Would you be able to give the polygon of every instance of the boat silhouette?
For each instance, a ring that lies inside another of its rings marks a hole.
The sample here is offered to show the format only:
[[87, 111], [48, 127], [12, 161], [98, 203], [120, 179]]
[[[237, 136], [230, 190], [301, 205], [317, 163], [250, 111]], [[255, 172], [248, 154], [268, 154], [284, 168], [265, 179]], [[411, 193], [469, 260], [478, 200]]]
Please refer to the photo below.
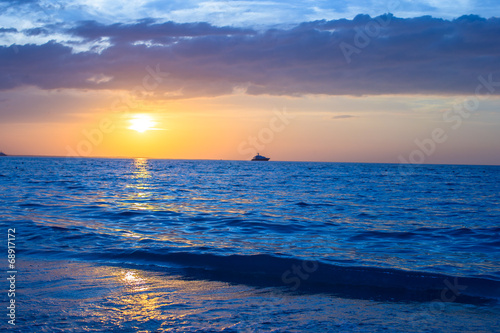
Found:
[[268, 161], [270, 158], [265, 157], [261, 155], [258, 153], [257, 155], [253, 157], [251, 161]]

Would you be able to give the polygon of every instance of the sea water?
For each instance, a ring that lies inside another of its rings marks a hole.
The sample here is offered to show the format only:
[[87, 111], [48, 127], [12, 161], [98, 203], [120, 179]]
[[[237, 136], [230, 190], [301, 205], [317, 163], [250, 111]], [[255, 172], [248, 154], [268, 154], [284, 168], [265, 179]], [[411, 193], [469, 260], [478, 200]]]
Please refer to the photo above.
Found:
[[5, 279], [4, 305], [15, 298], [15, 325], [10, 324], [6, 306], [1, 326], [18, 332], [102, 332], [219, 332], [388, 331], [395, 332], [414, 331], [498, 331], [500, 288], [500, 166], [420, 165], [284, 162], [14, 157], [2, 157], [0, 161], [0, 224], [3, 230], [4, 276], [8, 277], [8, 229], [15, 229], [16, 291], [14, 297], [7, 296], [8, 283]]

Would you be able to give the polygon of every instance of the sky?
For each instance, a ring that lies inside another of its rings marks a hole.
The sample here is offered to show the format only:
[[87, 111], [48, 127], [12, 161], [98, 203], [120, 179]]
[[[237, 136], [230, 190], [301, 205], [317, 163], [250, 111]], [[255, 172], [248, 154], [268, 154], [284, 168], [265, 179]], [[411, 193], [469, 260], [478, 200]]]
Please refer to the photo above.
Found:
[[258, 152], [274, 160], [424, 164], [500, 164], [500, 8], [496, 0], [476, 1], [467, 0], [263, 1], [158, 1], [140, 0], [132, 2], [100, 0], [53, 1], [37, 0], [0, 0], [0, 150], [11, 155], [28, 155], [248, 160]]

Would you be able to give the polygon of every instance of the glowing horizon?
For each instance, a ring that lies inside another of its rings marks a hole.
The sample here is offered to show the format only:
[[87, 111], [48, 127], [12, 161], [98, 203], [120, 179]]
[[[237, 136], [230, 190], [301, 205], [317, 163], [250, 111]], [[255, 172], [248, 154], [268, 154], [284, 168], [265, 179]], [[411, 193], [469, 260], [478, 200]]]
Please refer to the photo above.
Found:
[[[0, 85], [0, 150], [9, 155], [25, 155], [247, 160], [260, 151], [272, 160], [436, 164], [500, 164], [500, 80], [498, 42], [499, 19], [500, 9], [486, 5], [474, 8], [464, 3], [452, 5], [442, 3], [431, 8], [422, 1], [413, 6], [403, 3], [389, 5], [373, 0], [359, 13], [359, 6], [346, 1], [343, 7], [322, 3], [322, 11], [299, 2], [294, 10], [279, 4], [255, 2], [253, 20], [247, 15], [248, 3], [233, 4], [215, 15], [205, 1], [195, 1], [191, 11], [197, 22], [189, 21], [189, 11], [174, 4], [167, 8], [152, 2], [119, 6], [106, 0], [99, 5], [64, 2], [56, 9], [36, 0], [28, 3], [0, 3], [2, 22], [0, 29], [0, 70], [4, 79]], [[152, 8], [156, 10], [154, 17], [137, 16]], [[277, 22], [266, 16], [271, 6]]]

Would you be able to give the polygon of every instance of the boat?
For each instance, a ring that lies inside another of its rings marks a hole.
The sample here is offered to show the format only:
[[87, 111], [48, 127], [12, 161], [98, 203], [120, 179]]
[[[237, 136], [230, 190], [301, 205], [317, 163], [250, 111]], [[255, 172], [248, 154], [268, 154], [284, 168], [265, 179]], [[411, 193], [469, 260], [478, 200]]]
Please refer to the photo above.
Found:
[[265, 157], [261, 155], [258, 153], [257, 155], [253, 157], [251, 161], [268, 161], [270, 158]]

